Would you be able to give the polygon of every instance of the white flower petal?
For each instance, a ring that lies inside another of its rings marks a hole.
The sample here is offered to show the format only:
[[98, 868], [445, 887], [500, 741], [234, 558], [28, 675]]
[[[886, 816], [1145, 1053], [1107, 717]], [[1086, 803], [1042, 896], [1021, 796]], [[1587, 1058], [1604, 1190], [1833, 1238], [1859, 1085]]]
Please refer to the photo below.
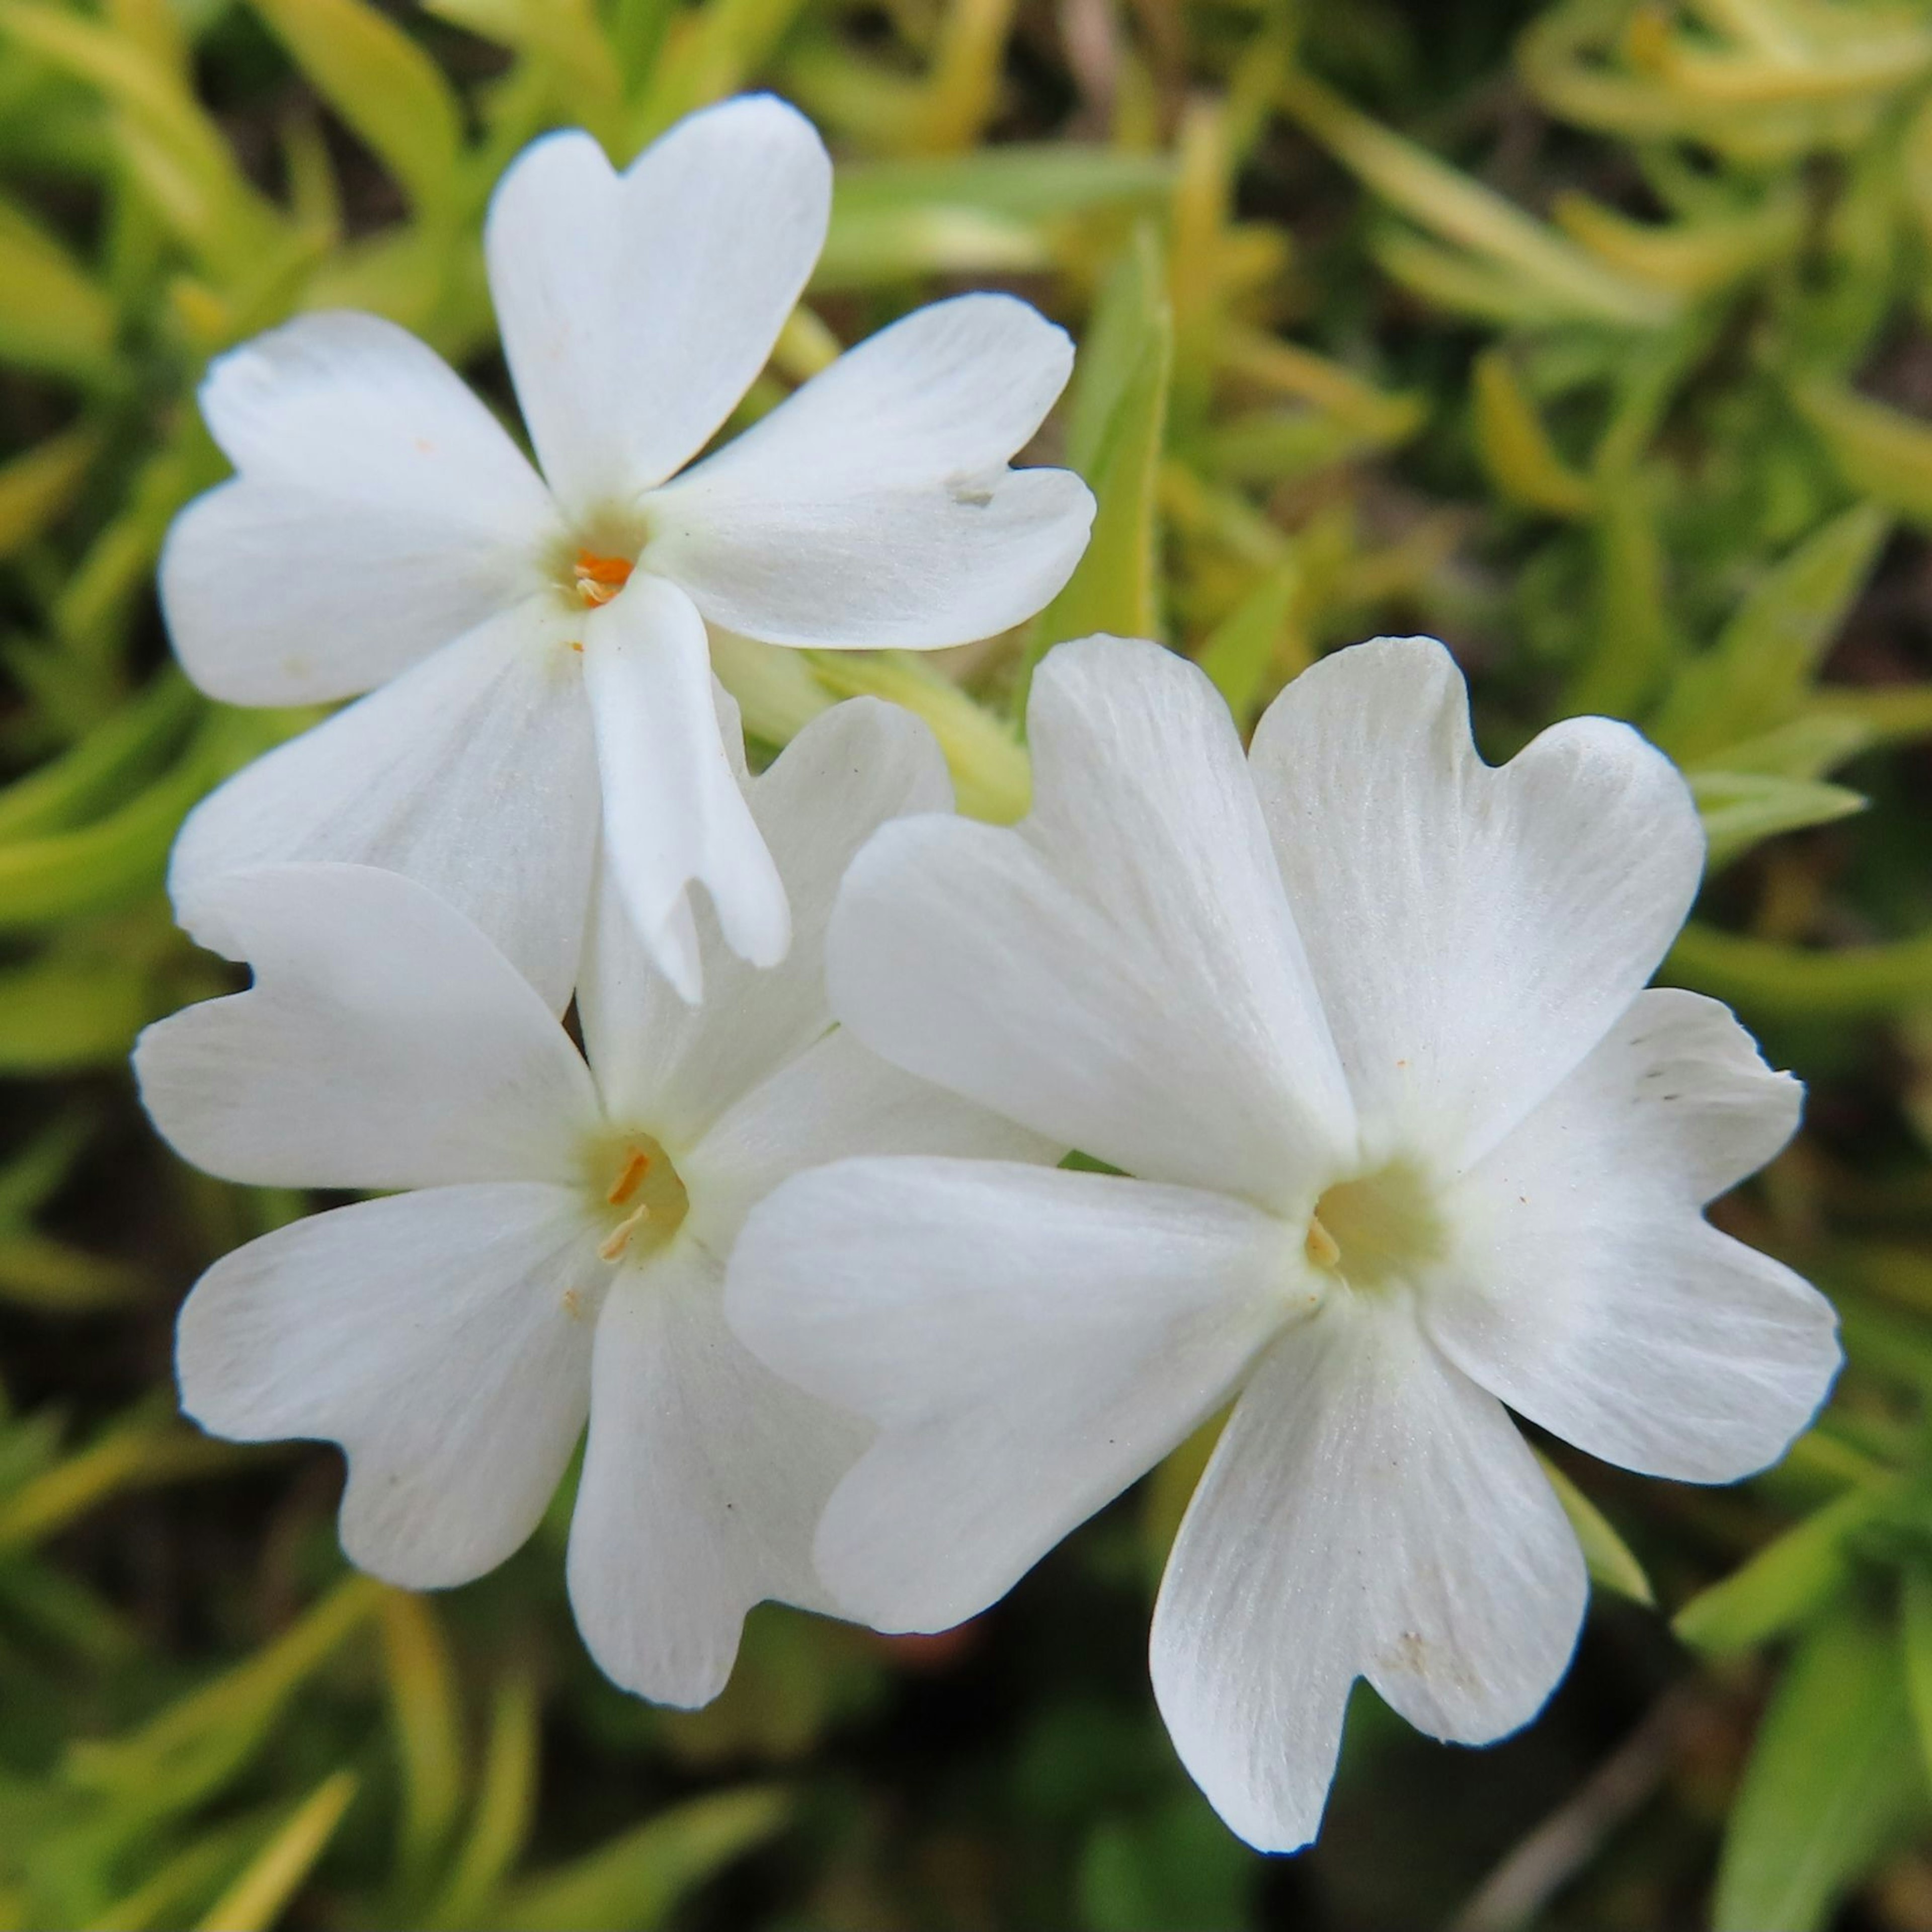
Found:
[[986, 1161], [892, 1158], [851, 1160], [799, 1175], [752, 1213], [733, 1253], [727, 1293], [728, 1318], [747, 1345], [782, 1376], [879, 1426], [882, 1433], [833, 1495], [817, 1540], [819, 1570], [836, 1600], [864, 1620], [888, 1630], [940, 1630], [973, 1616], [999, 1597], [1048, 1549], [1160, 1459], [1216, 1406], [1253, 1352], [1310, 1293], [1294, 1237], [1258, 1210], [1192, 1190]]
[[1422, 1303], [1432, 1334], [1464, 1371], [1522, 1414], [1593, 1454], [1646, 1474], [1700, 1481], [1731, 1481], [1777, 1460], [1823, 1401], [1840, 1360], [1831, 1306], [1791, 1270], [1708, 1226], [1700, 1214], [1704, 1203], [1768, 1159], [1796, 1127], [1801, 1092], [1796, 1081], [1768, 1070], [1742, 1029], [1719, 1004], [1684, 992], [1648, 992], [1580, 1068], [1464, 1180], [1448, 1201], [1456, 1250]]
[[604, 854], [619, 895], [656, 963], [689, 1002], [703, 997], [704, 972], [688, 890], [694, 881], [706, 886], [727, 945], [755, 966], [771, 967], [784, 958], [791, 936], [784, 888], [752, 817], [722, 738], [704, 623], [688, 599], [672, 584], [638, 574], [611, 603], [589, 613], [584, 626], [584, 662], [602, 790]]
[[720, 426], [760, 370], [818, 256], [830, 216], [831, 163], [810, 123], [772, 96], [732, 99], [682, 120], [618, 176], [594, 140], [580, 131], [551, 135], [528, 148], [504, 176], [490, 205], [484, 236], [490, 280], [505, 348], [526, 424], [550, 484], [577, 516], [624, 506], [686, 462]]
[[1353, 1150], [1353, 1114], [1226, 706], [1198, 670], [1154, 645], [1093, 639], [1052, 652], [1035, 680], [1029, 720], [1036, 776], [1034, 813], [1016, 830], [924, 818], [884, 828], [848, 874], [829, 934], [826, 974], [835, 1012], [872, 1049], [898, 1064], [1138, 1176], [1231, 1192], [1304, 1214], [1330, 1168]]
[[469, 915], [560, 1012], [568, 1001], [580, 946], [596, 842], [598, 794], [589, 710], [583, 694], [580, 663], [556, 610], [535, 599], [435, 652], [394, 681], [238, 773], [190, 814], [175, 846], [168, 882], [179, 919], [190, 933], [220, 950], [220, 937], [201, 926], [196, 908], [208, 884], [232, 870], [320, 860], [377, 866], [418, 880]]
[[751, 813], [776, 866], [790, 902], [794, 939], [784, 962], [769, 970], [756, 969], [727, 950], [709, 908], [698, 915], [706, 1001], [688, 1006], [652, 964], [627, 920], [613, 917], [607, 896], [598, 900], [578, 998], [589, 1058], [613, 1117], [650, 1122], [684, 1148], [694, 1144], [724, 1112], [832, 1025], [824, 987], [824, 934], [838, 884], [855, 851], [883, 821], [906, 812], [946, 810], [952, 796], [944, 759], [928, 730], [908, 712], [869, 698], [836, 705], [810, 722], [748, 790]]
[[568, 1570], [571, 1597], [584, 1639], [601, 1668], [623, 1688], [660, 1702], [695, 1707], [716, 1696], [729, 1678], [746, 1611], [767, 1597], [829, 1609], [809, 1559], [812, 1532], [827, 1496], [867, 1438], [865, 1426], [772, 1376], [730, 1334], [719, 1311], [722, 1271], [694, 1243], [682, 1240], [659, 1260], [622, 1274], [606, 1300], [597, 1327], [588, 1443], [571, 1533]]
[[1454, 1168], [1480, 1156], [1571, 1071], [1628, 1006], [1678, 931], [1697, 888], [1705, 844], [1689, 788], [1668, 761], [1627, 726], [1599, 718], [1574, 718], [1552, 727], [1504, 767], [1485, 766], [1471, 740], [1464, 681], [1447, 650], [1431, 639], [1381, 639], [1335, 653], [1292, 682], [1255, 733], [1251, 762], [1279, 859], [1374, 1159], [1399, 1146]]
[[198, 901], [197, 915], [255, 974], [250, 991], [189, 1007], [146, 1030], [134, 1056], [143, 1100], [158, 1129], [181, 1154], [208, 1171], [253, 1184], [390, 1190], [504, 1179], [577, 1184], [582, 1144], [600, 1120], [594, 1087], [582, 1060], [542, 1000], [470, 921], [431, 892], [401, 876], [366, 867], [307, 865], [234, 874], [211, 883]]
[[1033, 615], [1064, 585], [1085, 547], [1094, 508], [1090, 492], [1071, 471], [1006, 469], [1008, 460], [1033, 434], [1067, 380], [1073, 350], [1064, 332], [1012, 296], [978, 293], [922, 308], [848, 352], [766, 418], [650, 499], [646, 566], [683, 584], [710, 622], [766, 641], [799, 646], [938, 647], [992, 635]]
[[278, 706], [334, 700], [370, 688], [539, 588], [544, 549], [562, 539], [544, 484], [487, 409], [432, 351], [399, 327], [370, 315], [330, 313], [302, 316], [232, 351], [214, 363], [200, 396], [211, 431], [242, 474], [198, 500], [173, 524], [160, 564], [161, 596], [176, 649], [190, 677], [211, 694], [238, 704]]
[[350, 1462], [340, 1525], [345, 1550], [363, 1568], [410, 1588], [451, 1586], [482, 1575], [514, 1552], [534, 1528], [566, 1468], [586, 1414], [596, 1301], [610, 1276], [574, 1191], [527, 1183], [443, 1188], [356, 1204], [290, 1224], [227, 1256], [202, 1277], [181, 1312], [176, 1356], [184, 1408], [211, 1432], [244, 1442], [312, 1436], [341, 1443]]
[[809, 1168], [865, 1154], [934, 1155], [1053, 1164], [1064, 1151], [1000, 1117], [880, 1060], [841, 1028], [820, 1039], [752, 1089], [716, 1124], [680, 1166], [691, 1192], [694, 1226], [714, 1253], [727, 1255], [746, 1214], [787, 1178]]
[[1338, 1301], [1276, 1341], [1250, 1379], [1184, 1520], [1155, 1610], [1151, 1658], [1156, 1700], [1184, 1765], [1231, 1828], [1262, 1850], [1291, 1850], [1315, 1837], [1334, 1771], [1348, 1688], [1360, 1675], [1408, 1720], [1436, 1736], [1472, 1744], [1494, 1740], [1529, 1720], [1561, 1676], [1574, 1645], [1587, 1594], [1582, 1555], [1550, 1486], [1502, 1406], [1436, 1356], [1403, 1307]]

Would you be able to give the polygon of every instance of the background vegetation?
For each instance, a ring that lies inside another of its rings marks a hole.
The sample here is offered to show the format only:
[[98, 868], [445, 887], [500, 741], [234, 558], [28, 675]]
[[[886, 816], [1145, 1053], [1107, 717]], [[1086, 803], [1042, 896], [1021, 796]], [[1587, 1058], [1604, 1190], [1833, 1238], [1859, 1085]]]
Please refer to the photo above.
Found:
[[[0, 0], [0, 1928], [250, 1927], [1364, 1928], [1932, 1927], [1932, 4], [1858, 0]], [[1015, 286], [1075, 329], [1081, 372], [1040, 452], [1081, 468], [1102, 505], [1088, 562], [1029, 634], [930, 661], [790, 656], [722, 639], [718, 662], [767, 748], [841, 693], [879, 690], [920, 709], [948, 745], [969, 809], [1012, 816], [1026, 798], [1015, 706], [1039, 650], [1097, 628], [1160, 635], [1202, 662], [1244, 720], [1316, 652], [1381, 629], [1438, 632], [1469, 667], [1492, 757], [1566, 712], [1634, 718], [1691, 773], [1714, 840], [1711, 884], [1667, 974], [1732, 1001], [1813, 1094], [1803, 1138], [1721, 1218], [1826, 1285], [1842, 1307], [1850, 1364], [1832, 1408], [1780, 1471], [1735, 1492], [1640, 1483], [1556, 1452], [1600, 1584], [1576, 1672], [1536, 1727], [1488, 1754], [1433, 1747], [1360, 1696], [1323, 1843], [1300, 1861], [1263, 1861], [1226, 1834], [1172, 1760], [1144, 1681], [1145, 1618], [1199, 1442], [1074, 1538], [994, 1612], [948, 1638], [893, 1642], [784, 1611], [758, 1614], [731, 1690], [702, 1714], [653, 1712], [601, 1681], [575, 1642], [562, 1588], [562, 1506], [530, 1550], [484, 1583], [430, 1600], [347, 1574], [335, 1544], [334, 1453], [212, 1444], [174, 1418], [168, 1354], [173, 1308], [214, 1256], [308, 1204], [215, 1185], [174, 1162], [145, 1131], [123, 1064], [140, 1023], [230, 982], [171, 928], [161, 870], [182, 812], [223, 775], [309, 719], [210, 706], [168, 664], [151, 583], [168, 518], [222, 471], [192, 401], [208, 357], [299, 308], [361, 306], [406, 323], [507, 400], [480, 269], [480, 212], [503, 163], [545, 126], [588, 124], [621, 160], [688, 108], [748, 85], [775, 86], [818, 118], [842, 164], [831, 245], [750, 411], [903, 309], [957, 286]]]

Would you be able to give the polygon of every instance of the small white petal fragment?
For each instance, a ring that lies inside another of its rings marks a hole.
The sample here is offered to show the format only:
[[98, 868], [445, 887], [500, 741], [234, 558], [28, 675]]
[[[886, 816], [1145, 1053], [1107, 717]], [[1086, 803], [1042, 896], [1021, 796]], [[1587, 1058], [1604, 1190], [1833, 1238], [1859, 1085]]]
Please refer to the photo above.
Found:
[[1151, 1660], [1156, 1700], [1183, 1762], [1223, 1819], [1258, 1849], [1289, 1851], [1316, 1836], [1332, 1777], [1350, 1684], [1362, 1676], [1408, 1720], [1434, 1736], [1466, 1743], [1490, 1742], [1533, 1717], [1568, 1665], [1588, 1590], [1583, 1559], [1558, 1502], [1502, 1406], [1441, 1360], [1399, 1305], [1337, 1300], [1276, 1342], [1250, 1379], [1190, 1508], [1171, 1557], [1155, 1613]]
[[751, 637], [800, 646], [933, 648], [992, 635], [1033, 615], [1065, 584], [1085, 547], [1094, 508], [1090, 491], [1068, 470], [1007, 469], [1009, 460], [1033, 434], [1067, 380], [1073, 352], [1066, 334], [1015, 298], [982, 293], [922, 308], [851, 350], [766, 418], [653, 496], [648, 565], [682, 583], [710, 621]]
[[220, 357], [201, 389], [201, 405], [213, 435], [240, 472], [236, 479], [200, 498], [172, 526], [162, 558], [160, 584], [169, 626], [184, 668], [203, 690], [236, 704], [284, 706], [341, 698], [371, 688], [538, 588], [540, 551], [560, 530], [544, 484], [489, 411], [434, 352], [398, 326], [370, 315], [331, 312], [301, 317]]
[[814, 265], [829, 223], [832, 169], [821, 141], [805, 118], [770, 95], [754, 95], [726, 101], [682, 120], [620, 176], [587, 134], [554, 134], [526, 149], [502, 178], [490, 206], [484, 238], [491, 290], [522, 412], [550, 487], [573, 516], [628, 503], [688, 461], [717, 430], [759, 373]]
[[861, 853], [847, 879], [828, 938], [827, 976], [834, 1010], [869, 1046], [896, 1063], [1138, 1176], [1211, 1188], [1305, 1210], [1311, 1180], [1353, 1149], [1354, 1114], [1226, 706], [1197, 669], [1154, 645], [1095, 640], [1052, 652], [1036, 679], [1029, 722], [1037, 773], [1034, 814], [1012, 830], [932, 817], [889, 826]]
[[134, 1058], [143, 1099], [158, 1128], [180, 1154], [208, 1171], [253, 1184], [388, 1190], [494, 1180], [576, 1180], [576, 1144], [599, 1119], [589, 1071], [542, 999], [467, 918], [412, 880], [368, 867], [309, 865], [237, 873], [209, 882], [196, 908], [201, 926], [254, 969], [250, 991], [189, 1007], [146, 1030]]
[[328, 861], [374, 866], [404, 874], [451, 902], [488, 934], [558, 1012], [569, 1000], [584, 929], [598, 811], [596, 772], [579, 656], [571, 650], [557, 616], [536, 603], [507, 612], [236, 775], [198, 806], [184, 824], [171, 858], [169, 884], [178, 919], [200, 941], [224, 950], [221, 934], [201, 924], [196, 910], [214, 881], [232, 871], [297, 862]]
[[1252, 740], [1252, 768], [1281, 868], [1370, 1148], [1435, 1154], [1451, 1168], [1479, 1156], [1576, 1066], [1640, 990], [1681, 926], [1697, 887], [1705, 847], [1694, 800], [1676, 769], [1628, 727], [1600, 718], [1572, 718], [1550, 728], [1504, 767], [1486, 766], [1474, 750], [1463, 680], [1445, 648], [1430, 638], [1380, 640], [1334, 654], [1295, 679], [1269, 709]]
[[1180, 1440], [1214, 1407], [1288, 1306], [1288, 1251], [1280, 1222], [1244, 1204], [1191, 1190], [986, 1161], [888, 1158], [846, 1160], [790, 1180], [751, 1214], [732, 1256], [726, 1307], [734, 1330], [778, 1373], [879, 1426], [880, 1436], [834, 1494], [818, 1538], [820, 1573], [840, 1604], [880, 1628], [944, 1629], [984, 1610], [1049, 1548]]
[[586, 614], [582, 656], [603, 788], [604, 854], [619, 896], [656, 963], [687, 1001], [703, 997], [703, 963], [688, 892], [694, 882], [707, 888], [727, 945], [755, 966], [771, 967], [784, 958], [791, 936], [784, 888], [749, 809], [722, 740], [703, 621], [686, 596], [664, 580], [638, 573], [611, 602]]
[[1708, 1226], [1703, 1204], [1769, 1159], [1796, 1126], [1801, 1092], [1796, 1081], [1768, 1070], [1738, 1022], [1718, 1003], [1683, 991], [1646, 992], [1582, 1066], [1461, 1182], [1450, 1198], [1458, 1249], [1423, 1304], [1429, 1328], [1452, 1358], [1514, 1408], [1592, 1454], [1643, 1473], [1699, 1482], [1730, 1482], [1775, 1461], [1823, 1402], [1840, 1360], [1831, 1305], [1792, 1270]]
[[865, 1442], [864, 1426], [779, 1380], [748, 1354], [724, 1326], [719, 1305], [722, 1272], [701, 1247], [686, 1240], [646, 1268], [622, 1272], [612, 1287], [597, 1324], [587, 1448], [571, 1534], [568, 1570], [572, 1606], [586, 1644], [601, 1668], [622, 1687], [659, 1702], [693, 1708], [716, 1697], [729, 1678], [745, 1612], [765, 1598], [829, 1609], [810, 1562], [811, 1532], [832, 1487]]
[[576, 1193], [546, 1185], [523, 1184], [434, 1189], [338, 1208], [279, 1229], [230, 1254], [202, 1276], [180, 1316], [176, 1360], [184, 1409], [212, 1433], [248, 1442], [310, 1437], [340, 1442], [350, 1460], [340, 1527], [345, 1551], [362, 1568], [408, 1588], [445, 1587], [482, 1575], [516, 1551], [534, 1528], [562, 1474], [584, 1420], [592, 1326], [576, 1311], [595, 1307], [609, 1272], [595, 1260]]

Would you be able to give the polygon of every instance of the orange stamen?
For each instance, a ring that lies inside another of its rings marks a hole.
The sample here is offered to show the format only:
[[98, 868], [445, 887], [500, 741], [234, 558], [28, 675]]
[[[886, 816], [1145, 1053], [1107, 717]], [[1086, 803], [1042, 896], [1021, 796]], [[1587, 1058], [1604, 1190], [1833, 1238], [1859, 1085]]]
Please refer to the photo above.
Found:
[[633, 565], [622, 559], [598, 555], [586, 550], [579, 550], [573, 562], [575, 586], [585, 605], [596, 607], [610, 602], [628, 581], [632, 572]]
[[612, 1205], [621, 1204], [630, 1198], [647, 1174], [652, 1164], [650, 1156], [634, 1148], [607, 1195], [607, 1202]]

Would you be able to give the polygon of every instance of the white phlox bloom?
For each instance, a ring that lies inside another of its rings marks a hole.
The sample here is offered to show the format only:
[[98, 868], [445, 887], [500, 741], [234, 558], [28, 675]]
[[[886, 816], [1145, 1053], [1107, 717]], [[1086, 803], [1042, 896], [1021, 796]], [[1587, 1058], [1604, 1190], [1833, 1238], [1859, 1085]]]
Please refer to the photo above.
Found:
[[816, 1543], [821, 1577], [850, 1610], [888, 1629], [941, 1628], [993, 1602], [1052, 1544], [1233, 1400], [1168, 1563], [1151, 1636], [1155, 1690], [1181, 1758], [1226, 1820], [1258, 1847], [1290, 1850], [1316, 1833], [1354, 1678], [1436, 1737], [1480, 1743], [1526, 1723], [1566, 1668], [1587, 1594], [1580, 1546], [1509, 1408], [1592, 1454], [1640, 1472], [1702, 1483], [1732, 1480], [1774, 1460], [1824, 1398], [1839, 1359], [1829, 1305], [1790, 1270], [1712, 1228], [1702, 1207], [1772, 1156], [1796, 1126], [1801, 1098], [1718, 1003], [1645, 985], [1690, 906], [1704, 848], [1684, 782], [1634, 730], [1599, 718], [1560, 723], [1499, 769], [1476, 753], [1460, 674], [1432, 640], [1382, 640], [1336, 654], [1297, 679], [1262, 720], [1246, 760], [1222, 702], [1198, 669], [1149, 644], [1093, 639], [1054, 651], [1033, 687], [1034, 812], [1011, 830], [926, 817], [886, 826], [857, 857], [831, 922], [827, 973], [835, 1012], [874, 1052], [1131, 1177], [950, 1159], [853, 1159], [791, 1180], [752, 1216], [734, 1256], [726, 1306], [736, 1330], [773, 1369], [880, 1431], [833, 1494]]
[[342, 1541], [362, 1568], [410, 1587], [456, 1585], [503, 1562], [536, 1526], [589, 1424], [568, 1555], [570, 1595], [588, 1647], [610, 1676], [651, 1699], [692, 1706], [715, 1696], [728, 1676], [747, 1607], [768, 1596], [829, 1609], [809, 1561], [811, 1534], [830, 1489], [866, 1438], [866, 1426], [771, 1376], [731, 1337], [721, 1314], [724, 1258], [748, 1208], [789, 1173], [831, 1156], [911, 1146], [934, 1154], [1053, 1158], [1031, 1135], [877, 1059], [830, 1022], [822, 980], [822, 934], [839, 876], [864, 837], [892, 813], [946, 808], [949, 782], [931, 736], [905, 712], [860, 700], [815, 720], [748, 794], [791, 898], [798, 942], [782, 967], [760, 972], [732, 956], [707, 913], [699, 921], [710, 998], [691, 1007], [653, 967], [606, 892], [596, 904], [578, 1004], [588, 1064], [538, 994], [466, 917], [415, 881], [374, 868], [330, 863], [265, 868], [211, 881], [196, 910], [226, 950], [254, 966], [251, 990], [189, 1009], [148, 1029], [135, 1055], [143, 1099], [162, 1134], [197, 1166], [246, 1183], [396, 1190], [286, 1226], [226, 1256], [201, 1278], [180, 1316], [177, 1362], [184, 1408], [212, 1433], [245, 1441], [322, 1437], [347, 1451]]
[[619, 174], [585, 133], [547, 136], [512, 164], [494, 194], [484, 239], [501, 338], [541, 476], [485, 406], [432, 351], [399, 327], [367, 314], [310, 314], [242, 346], [214, 364], [200, 396], [209, 429], [238, 472], [177, 519], [160, 566], [164, 607], [179, 658], [203, 690], [237, 705], [289, 706], [370, 694], [237, 776], [190, 817], [175, 854], [170, 890], [190, 927], [207, 880], [239, 867], [308, 860], [368, 862], [416, 877], [470, 914], [560, 1012], [571, 996], [602, 823], [606, 857], [652, 955], [688, 998], [702, 991], [690, 886], [704, 886], [733, 952], [770, 965], [788, 945], [786, 897], [734, 783], [714, 706], [706, 622], [785, 646], [934, 648], [992, 634], [1034, 614], [1063, 585], [1085, 544], [1093, 500], [1070, 472], [1006, 467], [1064, 386], [1073, 354], [1066, 334], [1015, 298], [971, 294], [918, 310], [849, 352], [747, 431], [694, 464], [762, 368], [820, 252], [830, 212], [831, 164], [812, 125], [776, 98], [753, 95], [688, 117]]

